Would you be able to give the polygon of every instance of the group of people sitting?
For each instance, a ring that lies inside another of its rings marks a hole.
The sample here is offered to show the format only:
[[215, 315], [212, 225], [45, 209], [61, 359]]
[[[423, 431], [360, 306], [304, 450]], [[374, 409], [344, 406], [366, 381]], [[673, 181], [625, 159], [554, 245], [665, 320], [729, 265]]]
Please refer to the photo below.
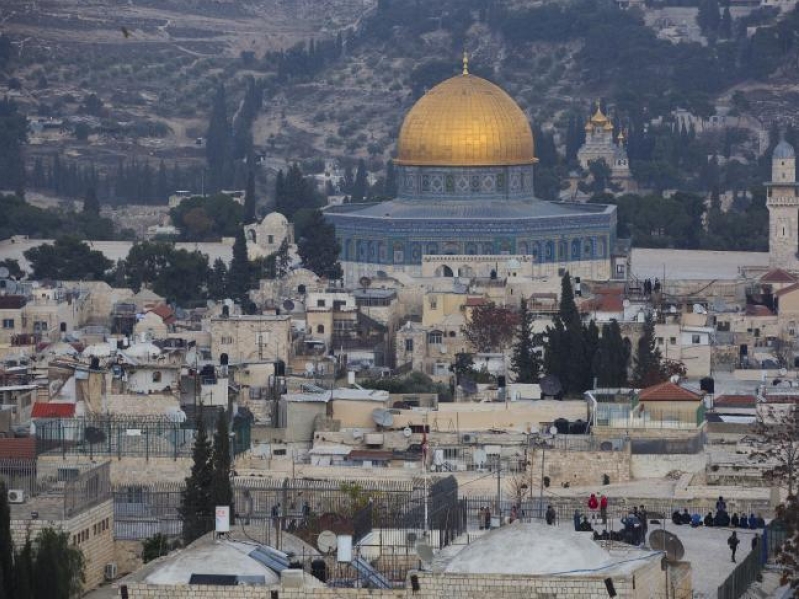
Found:
[[738, 513], [734, 513], [731, 517], [727, 511], [727, 506], [723, 497], [720, 497], [716, 503], [716, 513], [710, 512], [703, 518], [699, 513], [689, 514], [686, 507], [681, 514], [677, 509], [672, 515], [672, 522], [677, 525], [689, 525], [695, 528], [700, 526], [711, 527], [729, 527], [755, 530], [765, 527], [765, 521], [761, 515], [755, 516], [754, 512], [748, 516], [743, 512], [739, 517]]

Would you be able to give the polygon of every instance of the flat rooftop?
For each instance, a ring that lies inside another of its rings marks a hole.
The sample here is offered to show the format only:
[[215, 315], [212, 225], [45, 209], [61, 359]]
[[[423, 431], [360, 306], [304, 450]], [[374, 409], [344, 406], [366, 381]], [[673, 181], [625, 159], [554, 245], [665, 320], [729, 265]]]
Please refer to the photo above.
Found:
[[640, 279], [683, 280], [736, 280], [739, 276], [739, 269], [747, 267], [760, 267], [767, 268], [769, 264], [769, 253], [762, 252], [713, 251], [633, 248], [632, 253], [631, 273]]

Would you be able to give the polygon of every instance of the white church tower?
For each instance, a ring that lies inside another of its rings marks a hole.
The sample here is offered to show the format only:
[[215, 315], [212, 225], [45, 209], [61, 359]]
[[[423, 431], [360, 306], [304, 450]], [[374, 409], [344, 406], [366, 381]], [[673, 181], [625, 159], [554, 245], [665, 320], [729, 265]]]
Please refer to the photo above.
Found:
[[775, 148], [772, 157], [772, 181], [766, 184], [767, 190], [767, 207], [769, 211], [769, 250], [771, 266], [799, 270], [799, 197], [796, 180], [796, 161], [794, 148], [783, 139]]

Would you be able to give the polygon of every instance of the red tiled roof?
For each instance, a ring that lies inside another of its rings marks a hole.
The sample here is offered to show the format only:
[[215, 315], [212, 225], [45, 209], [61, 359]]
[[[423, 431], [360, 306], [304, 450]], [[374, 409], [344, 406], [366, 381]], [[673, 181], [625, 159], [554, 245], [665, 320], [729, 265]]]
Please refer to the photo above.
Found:
[[775, 294], [778, 298], [799, 289], [799, 283], [795, 283], [788, 286], [777, 291]]
[[175, 318], [174, 311], [166, 304], [160, 304], [155, 306], [147, 311], [153, 313], [160, 317], [166, 325], [173, 324], [176, 320], [176, 316]]
[[783, 269], [777, 268], [769, 271], [760, 278], [760, 282], [765, 283], [797, 283], [797, 278]]
[[747, 316], [774, 316], [773, 312], [767, 307], [763, 305], [747, 304], [745, 312]]
[[36, 402], [33, 406], [31, 417], [34, 418], [70, 418], [74, 417], [75, 411], [75, 404], [71, 403], [56, 403]]
[[643, 389], [639, 394], [639, 399], [643, 401], [700, 401], [702, 396], [668, 381]]
[[479, 306], [483, 305], [487, 303], [485, 298], [481, 297], [467, 297], [465, 306]]
[[623, 297], [620, 295], [602, 294], [596, 297], [582, 301], [579, 306], [580, 310], [584, 312], [590, 311], [611, 312], [623, 312]]
[[727, 394], [717, 397], [714, 401], [714, 407], [739, 408], [748, 408], [755, 407], [757, 402], [756, 396], [743, 394], [739, 395], [733, 394], [728, 395]]
[[36, 459], [36, 439], [33, 437], [28, 437], [24, 438], [0, 438], [0, 459], [22, 459], [31, 460]]

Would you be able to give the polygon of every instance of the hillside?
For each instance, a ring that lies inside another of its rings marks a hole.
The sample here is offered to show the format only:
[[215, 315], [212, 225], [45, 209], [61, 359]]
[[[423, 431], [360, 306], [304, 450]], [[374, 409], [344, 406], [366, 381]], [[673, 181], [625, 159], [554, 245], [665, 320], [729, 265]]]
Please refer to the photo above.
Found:
[[[329, 156], [351, 163], [359, 157], [370, 158], [369, 167], [379, 172], [392, 154], [401, 117], [426, 88], [459, 71], [462, 49], [470, 53], [470, 70], [502, 85], [525, 109], [536, 127], [555, 134], [539, 137], [544, 195], [554, 194], [580, 140], [582, 123], [593, 101], [601, 98], [619, 128], [628, 132], [628, 148], [634, 172], [650, 188], [709, 189], [701, 174], [701, 157], [716, 153], [738, 160], [733, 176], [722, 172], [722, 189], [746, 189], [761, 177], [758, 159], [768, 144], [767, 130], [775, 123], [790, 123], [799, 117], [793, 33], [799, 23], [796, 13], [779, 16], [774, 9], [737, 10], [725, 27], [720, 6], [713, 5], [720, 23], [695, 25], [693, 35], [664, 37], [663, 17], [645, 19], [647, 9], [623, 10], [609, 0], [576, 0], [566, 3], [534, 3], [506, 0], [262, 0], [205, 2], [200, 0], [62, 1], [36, 2], [7, 0], [0, 9], [0, 20], [16, 51], [0, 83], [0, 93], [9, 92], [31, 118], [66, 120], [64, 127], [35, 132], [27, 149], [28, 166], [48, 174], [55, 150], [67, 161], [119, 174], [122, 158], [138, 178], [151, 178], [160, 161], [191, 171], [172, 178], [175, 184], [199, 191], [205, 187], [203, 136], [206, 132], [215, 88], [223, 82], [234, 129], [248, 89], [264, 99], [252, 118], [252, 144], [270, 168], [279, 168], [296, 159], [315, 170]], [[672, 111], [680, 108], [699, 118], [711, 116], [720, 101], [748, 128], [732, 135], [707, 134], [684, 142], [681, 150], [663, 149], [675, 144]], [[232, 183], [243, 185], [241, 168]]]

